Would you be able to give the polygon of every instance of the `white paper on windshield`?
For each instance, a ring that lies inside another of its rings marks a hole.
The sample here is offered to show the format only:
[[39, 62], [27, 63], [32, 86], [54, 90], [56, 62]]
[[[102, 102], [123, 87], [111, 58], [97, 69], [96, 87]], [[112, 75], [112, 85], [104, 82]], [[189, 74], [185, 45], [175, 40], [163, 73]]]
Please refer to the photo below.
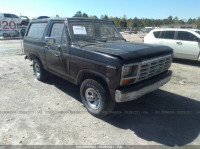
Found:
[[86, 28], [83, 26], [73, 26], [73, 31], [75, 35], [87, 35]]

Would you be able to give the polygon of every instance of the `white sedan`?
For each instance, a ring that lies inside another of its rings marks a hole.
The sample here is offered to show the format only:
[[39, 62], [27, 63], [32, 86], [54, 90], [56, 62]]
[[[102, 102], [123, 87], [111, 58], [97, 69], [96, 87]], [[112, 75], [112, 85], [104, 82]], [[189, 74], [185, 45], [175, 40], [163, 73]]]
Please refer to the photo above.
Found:
[[167, 28], [169, 29], [159, 29], [153, 30], [148, 34], [146, 35], [144, 39], [144, 43], [153, 44], [163, 45], [171, 47], [173, 50], [174, 48], [174, 57], [177, 58], [183, 59], [196, 60], [200, 61], [200, 30], [194, 29], [174, 29]]

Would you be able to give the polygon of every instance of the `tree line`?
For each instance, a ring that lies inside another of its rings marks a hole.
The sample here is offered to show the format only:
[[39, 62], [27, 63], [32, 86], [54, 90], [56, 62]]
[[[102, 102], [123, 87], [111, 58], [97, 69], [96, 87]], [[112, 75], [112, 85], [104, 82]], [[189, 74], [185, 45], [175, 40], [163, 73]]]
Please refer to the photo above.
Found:
[[102, 15], [98, 18], [97, 16], [93, 15], [89, 15], [80, 11], [79, 11], [72, 17], [83, 17], [99, 19], [112, 21], [116, 27], [120, 28], [121, 27], [148, 27], [146, 26], [153, 27], [160, 27], [162, 25], [180, 24], [193, 24], [197, 25], [198, 28], [200, 28], [200, 16], [198, 19], [192, 18], [191, 18], [187, 20], [183, 20], [178, 18], [179, 17], [175, 17], [169, 16], [168, 18], [162, 19], [151, 19], [143, 18], [141, 19], [136, 17], [134, 18], [129, 18], [128, 20], [125, 14], [122, 18], [118, 17], [109, 17], [106, 15]]

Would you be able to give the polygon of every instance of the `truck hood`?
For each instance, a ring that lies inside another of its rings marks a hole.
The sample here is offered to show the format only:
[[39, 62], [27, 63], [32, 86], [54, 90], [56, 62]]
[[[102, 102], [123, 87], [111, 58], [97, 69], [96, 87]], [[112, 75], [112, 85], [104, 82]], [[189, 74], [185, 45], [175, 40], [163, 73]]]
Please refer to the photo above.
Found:
[[117, 57], [121, 59], [126, 63], [137, 62], [147, 59], [148, 59], [173, 53], [173, 49], [169, 48], [171, 47], [155, 45], [145, 44], [134, 43], [126, 42], [119, 42], [117, 43], [110, 43], [95, 45], [83, 47], [85, 48], [83, 49], [90, 50], [101, 53], [106, 54]]

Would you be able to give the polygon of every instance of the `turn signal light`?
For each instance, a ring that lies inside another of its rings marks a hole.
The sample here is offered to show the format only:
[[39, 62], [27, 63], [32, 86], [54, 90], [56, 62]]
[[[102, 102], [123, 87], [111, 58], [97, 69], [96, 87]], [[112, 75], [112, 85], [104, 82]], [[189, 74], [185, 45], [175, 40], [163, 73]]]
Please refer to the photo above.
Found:
[[132, 79], [127, 79], [122, 81], [122, 85], [124, 85], [130, 82], [131, 80]]

